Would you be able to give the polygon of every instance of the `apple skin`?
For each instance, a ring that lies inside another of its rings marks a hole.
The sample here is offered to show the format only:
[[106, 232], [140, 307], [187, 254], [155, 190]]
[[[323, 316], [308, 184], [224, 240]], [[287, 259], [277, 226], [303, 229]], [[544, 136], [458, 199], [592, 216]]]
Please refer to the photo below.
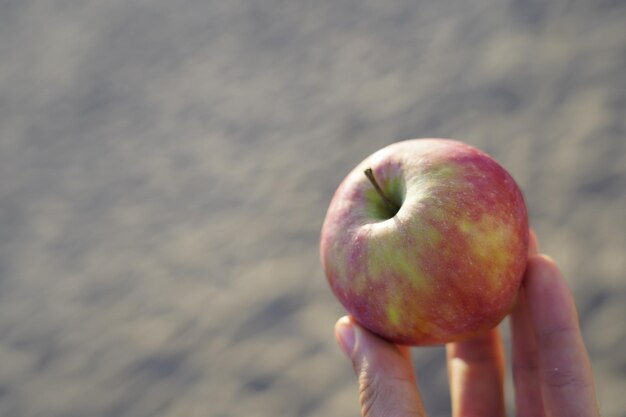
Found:
[[[324, 272], [335, 295], [351, 315], [363, 326], [394, 343], [409, 345], [433, 345], [462, 340], [494, 327], [509, 313], [516, 299], [526, 265], [529, 235], [528, 214], [522, 193], [510, 174], [486, 153], [461, 142], [445, 139], [413, 139], [392, 144], [374, 153], [355, 168], [341, 183], [331, 201], [321, 232], [320, 253]], [[370, 167], [385, 196], [400, 206], [395, 216], [363, 172]]]

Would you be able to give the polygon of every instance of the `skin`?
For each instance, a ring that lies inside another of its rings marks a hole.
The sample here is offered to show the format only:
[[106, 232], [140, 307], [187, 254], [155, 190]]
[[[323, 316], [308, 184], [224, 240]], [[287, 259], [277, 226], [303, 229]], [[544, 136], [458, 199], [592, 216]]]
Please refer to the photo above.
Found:
[[[510, 315], [512, 336], [512, 365], [515, 388], [515, 407], [517, 417], [547, 417], [552, 416], [595, 417], [599, 415], [590, 361], [581, 335], [574, 301], [558, 268], [550, 258], [539, 254], [536, 239], [532, 234], [527, 266], [523, 282], [522, 293]], [[363, 417], [426, 416], [407, 347], [393, 344], [377, 336], [355, 323], [354, 318], [344, 317], [337, 322], [335, 332], [338, 342], [353, 364], [360, 388], [361, 413]], [[503, 388], [504, 372], [504, 358], [501, 338], [497, 329], [493, 329], [465, 341], [448, 344], [446, 348], [453, 416], [505, 416]]]
[[[498, 324], [511, 310], [522, 279], [528, 245], [528, 221], [523, 196], [511, 176], [493, 159], [477, 149], [455, 141], [436, 139], [420, 139], [396, 143], [373, 154], [353, 170], [340, 185], [332, 200], [322, 229], [320, 249], [322, 263], [329, 283], [336, 296], [356, 321], [380, 336], [397, 343], [415, 345], [439, 344], [468, 338]], [[364, 174], [365, 168], [370, 168], [383, 193], [400, 208], [397, 213], [387, 204]]]

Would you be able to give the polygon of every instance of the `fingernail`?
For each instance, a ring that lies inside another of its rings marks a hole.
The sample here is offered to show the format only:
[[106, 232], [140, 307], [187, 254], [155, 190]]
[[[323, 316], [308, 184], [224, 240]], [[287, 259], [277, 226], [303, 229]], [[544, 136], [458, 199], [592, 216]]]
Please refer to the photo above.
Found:
[[354, 349], [355, 339], [355, 331], [354, 326], [351, 322], [347, 316], [341, 318], [337, 323], [335, 327], [335, 333], [338, 340], [340, 346], [344, 352], [348, 357], [351, 357]]

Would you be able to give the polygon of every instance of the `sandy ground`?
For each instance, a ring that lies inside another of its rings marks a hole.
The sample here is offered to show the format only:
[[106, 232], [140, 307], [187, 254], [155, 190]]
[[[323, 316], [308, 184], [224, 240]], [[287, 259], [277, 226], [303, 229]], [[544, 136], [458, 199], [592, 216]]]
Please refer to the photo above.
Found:
[[[583, 1], [309, 1], [66, 1], [2, 0], [0, 10], [0, 416], [32, 416], [357, 416], [357, 388], [349, 365], [335, 345], [331, 328], [343, 311], [328, 289], [317, 258], [318, 234], [330, 197], [343, 176], [368, 154], [395, 140], [430, 136], [459, 138], [492, 153], [515, 177], [523, 189], [543, 249], [560, 263], [574, 292], [593, 365], [604, 417], [626, 417], [626, 211], [626, 1]], [[414, 350], [417, 373], [431, 417], [450, 415], [442, 347]]]

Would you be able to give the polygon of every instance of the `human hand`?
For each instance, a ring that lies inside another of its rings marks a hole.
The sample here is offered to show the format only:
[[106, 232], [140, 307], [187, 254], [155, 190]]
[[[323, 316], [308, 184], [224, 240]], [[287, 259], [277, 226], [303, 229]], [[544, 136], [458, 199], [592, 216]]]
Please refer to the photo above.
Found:
[[[512, 366], [515, 389], [516, 417], [580, 416], [589, 417], [599, 416], [590, 362], [581, 334], [574, 301], [558, 268], [553, 261], [539, 253], [535, 236], [532, 232], [528, 263], [518, 301], [510, 316], [512, 339]], [[336, 323], [335, 334], [340, 345], [352, 361], [359, 385], [362, 417], [426, 416], [413, 369], [409, 348], [387, 342], [358, 325], [349, 317], [343, 317]], [[502, 341], [498, 330], [494, 329], [464, 342], [451, 343], [446, 346], [453, 416], [505, 416], [503, 388], [504, 374], [504, 354]]]

